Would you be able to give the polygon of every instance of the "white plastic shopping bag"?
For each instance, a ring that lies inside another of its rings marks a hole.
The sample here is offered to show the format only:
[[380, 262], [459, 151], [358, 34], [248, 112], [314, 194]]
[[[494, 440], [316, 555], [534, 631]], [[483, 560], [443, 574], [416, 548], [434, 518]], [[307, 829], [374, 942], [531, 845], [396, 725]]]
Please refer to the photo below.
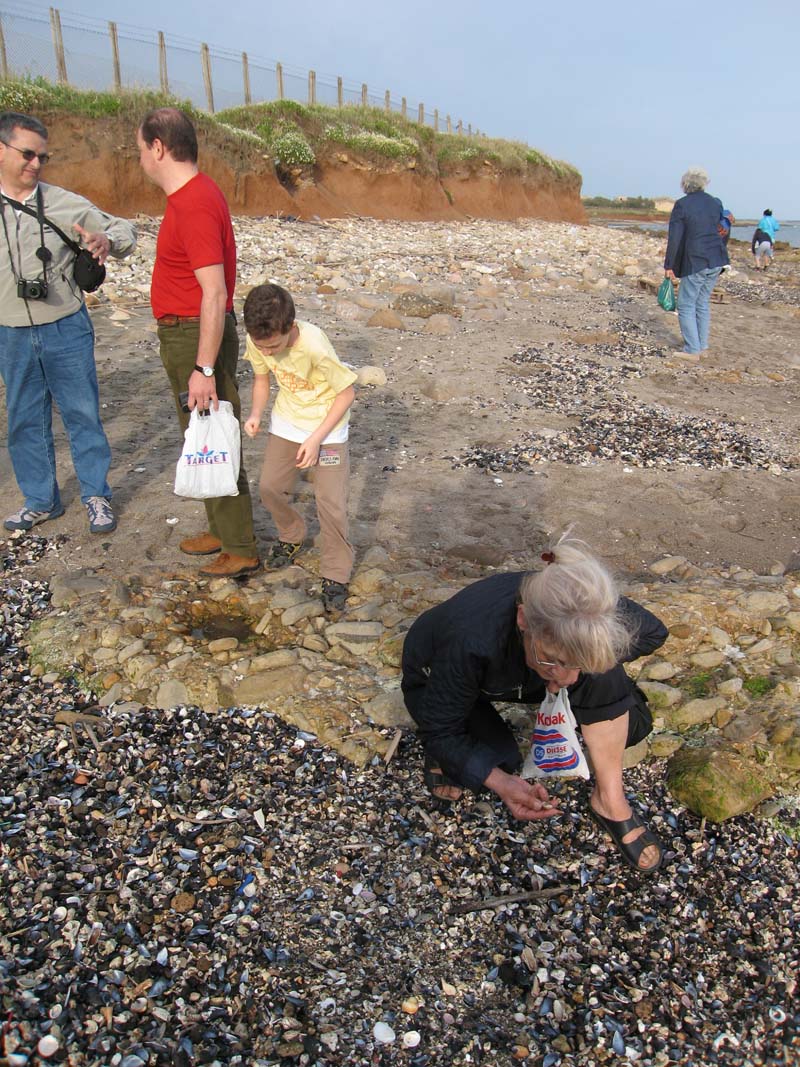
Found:
[[548, 691], [538, 710], [531, 748], [521, 773], [522, 778], [582, 777], [586, 779], [590, 777], [589, 769], [577, 736], [575, 720], [569, 704], [567, 688], [561, 688], [555, 693]]
[[231, 402], [219, 401], [218, 410], [209, 409], [208, 413], [201, 415], [196, 407], [192, 411], [185, 435], [182, 453], [177, 465], [174, 489], [175, 494], [196, 499], [213, 498], [238, 495], [237, 483], [240, 464], [240, 429]]

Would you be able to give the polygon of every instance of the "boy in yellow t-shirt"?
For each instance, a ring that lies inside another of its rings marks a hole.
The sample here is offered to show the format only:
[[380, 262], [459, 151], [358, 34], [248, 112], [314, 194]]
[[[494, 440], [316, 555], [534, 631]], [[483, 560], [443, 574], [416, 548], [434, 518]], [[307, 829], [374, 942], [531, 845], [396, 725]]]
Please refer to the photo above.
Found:
[[244, 303], [244, 322], [247, 333], [245, 357], [252, 363], [255, 375], [251, 414], [243, 426], [250, 437], [256, 436], [270, 395], [269, 371], [274, 374], [279, 388], [272, 412], [260, 483], [260, 495], [277, 528], [278, 538], [267, 558], [266, 566], [273, 569], [287, 565], [300, 553], [306, 534], [306, 523], [291, 501], [298, 470], [310, 470], [321, 531], [321, 568], [323, 601], [327, 612], [344, 610], [354, 554], [349, 540], [347, 515], [349, 470], [348, 424], [356, 374], [341, 362], [323, 330], [309, 323], [296, 320], [293, 300], [288, 291], [272, 283], [251, 289]]

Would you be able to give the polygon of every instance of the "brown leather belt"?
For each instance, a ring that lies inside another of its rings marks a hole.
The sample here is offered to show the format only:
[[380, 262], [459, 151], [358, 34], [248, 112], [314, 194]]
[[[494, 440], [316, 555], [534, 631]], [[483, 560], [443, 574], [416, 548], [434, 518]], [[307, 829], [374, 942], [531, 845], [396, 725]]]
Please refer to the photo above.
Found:
[[[185, 323], [199, 323], [201, 319], [200, 315], [194, 316], [184, 316], [168, 314], [161, 317], [156, 320], [158, 327], [173, 327]], [[230, 311], [225, 313], [236, 321], [235, 313]]]
[[181, 316], [168, 314], [157, 319], [157, 326], [170, 327], [176, 326], [182, 323], [200, 323], [200, 316]]

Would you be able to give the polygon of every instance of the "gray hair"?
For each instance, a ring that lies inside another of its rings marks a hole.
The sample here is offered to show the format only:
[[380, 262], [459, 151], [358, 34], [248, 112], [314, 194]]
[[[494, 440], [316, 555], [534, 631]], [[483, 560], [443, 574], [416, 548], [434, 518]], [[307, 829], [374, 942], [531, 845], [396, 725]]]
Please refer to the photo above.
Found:
[[11, 138], [15, 129], [19, 128], [35, 133], [47, 141], [48, 135], [46, 127], [37, 119], [28, 115], [11, 111], [0, 112], [0, 140], [6, 141]]
[[606, 566], [593, 556], [585, 543], [569, 536], [568, 530], [548, 549], [554, 558], [543, 570], [529, 574], [523, 581], [520, 592], [520, 600], [527, 626], [532, 636], [557, 650], [562, 659], [590, 673], [603, 673], [618, 664], [630, 650], [634, 635], [619, 608], [619, 594], [615, 581]]
[[680, 184], [683, 191], [687, 194], [698, 191], [703, 191], [709, 182], [709, 177], [706, 171], [698, 167], [693, 167], [688, 169], [681, 177]]

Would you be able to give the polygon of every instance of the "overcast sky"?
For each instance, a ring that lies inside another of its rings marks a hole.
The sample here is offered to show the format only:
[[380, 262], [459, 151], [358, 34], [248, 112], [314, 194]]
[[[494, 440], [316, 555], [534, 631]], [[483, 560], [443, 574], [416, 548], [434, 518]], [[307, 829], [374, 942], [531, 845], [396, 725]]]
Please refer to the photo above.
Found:
[[[371, 95], [385, 91], [459, 118], [491, 136], [522, 140], [552, 156], [569, 161], [583, 173], [583, 195], [679, 196], [679, 177], [689, 165], [704, 165], [711, 177], [710, 189], [739, 217], [756, 217], [769, 206], [779, 218], [800, 218], [800, 80], [796, 74], [800, 52], [800, 4], [795, 0], [691, 0], [663, 0], [659, 3], [539, 0], [403, 0], [395, 5], [375, 0], [241, 0], [228, 4], [206, 0], [102, 0], [69, 0], [59, 9], [98, 19], [116, 19], [122, 27], [136, 26], [251, 54], [301, 72], [313, 67], [320, 77], [342, 75], [349, 84], [368, 83]], [[2, 4], [4, 9], [21, 11], [20, 3]], [[46, 13], [47, 7], [37, 0], [30, 6]]]

